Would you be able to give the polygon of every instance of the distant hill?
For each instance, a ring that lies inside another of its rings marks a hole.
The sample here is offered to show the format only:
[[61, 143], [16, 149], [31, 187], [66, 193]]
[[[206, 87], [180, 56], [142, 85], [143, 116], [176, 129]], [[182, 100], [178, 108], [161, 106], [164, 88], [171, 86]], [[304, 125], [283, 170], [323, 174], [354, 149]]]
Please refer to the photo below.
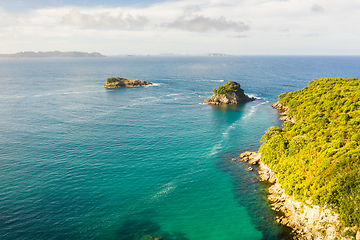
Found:
[[105, 56], [97, 52], [90, 53], [84, 52], [71, 51], [67, 52], [54, 51], [44, 52], [37, 52], [27, 51], [25, 52], [21, 52], [13, 54], [0, 54], [0, 58], [36, 58], [55, 57], [105, 57]]

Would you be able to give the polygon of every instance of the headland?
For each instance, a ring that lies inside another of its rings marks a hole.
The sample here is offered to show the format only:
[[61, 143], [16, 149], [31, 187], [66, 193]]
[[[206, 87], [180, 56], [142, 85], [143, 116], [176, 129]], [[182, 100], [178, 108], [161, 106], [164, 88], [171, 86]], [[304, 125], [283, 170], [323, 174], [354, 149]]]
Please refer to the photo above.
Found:
[[312, 80], [308, 86], [300, 90], [279, 95], [279, 101], [271, 106], [279, 110], [280, 119], [284, 121], [283, 127], [270, 127], [261, 139], [262, 143], [258, 153], [248, 152], [240, 155], [240, 160], [246, 162], [253, 158], [252, 163], [258, 164], [257, 170], [262, 181], [267, 181], [272, 184], [268, 191], [268, 199], [272, 209], [283, 214], [275, 219], [278, 224], [293, 228], [294, 239], [342, 240], [355, 239], [360, 239], [360, 133], [360, 104], [360, 83], [358, 79], [328, 78]]

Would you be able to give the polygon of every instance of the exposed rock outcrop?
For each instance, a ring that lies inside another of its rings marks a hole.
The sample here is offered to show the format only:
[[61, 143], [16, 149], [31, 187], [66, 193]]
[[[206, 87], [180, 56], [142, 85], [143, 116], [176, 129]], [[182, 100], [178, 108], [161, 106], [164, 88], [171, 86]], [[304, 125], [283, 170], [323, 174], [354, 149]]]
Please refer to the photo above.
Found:
[[255, 98], [245, 95], [245, 97], [240, 97], [234, 93], [229, 93], [225, 95], [221, 94], [215, 94], [209, 99], [207, 99], [203, 102], [206, 104], [218, 105], [221, 104], [239, 104], [244, 103], [255, 100]]
[[244, 161], [245, 162], [249, 161], [249, 164], [255, 165], [259, 163], [261, 155], [260, 153], [252, 152], [249, 151], [245, 152], [239, 155], [240, 159], [240, 161]]
[[277, 103], [269, 105], [272, 107], [278, 110], [279, 110], [279, 114], [282, 116], [279, 118], [279, 120], [284, 121], [289, 121], [293, 123], [295, 123], [295, 120], [291, 118], [288, 116], [289, 108], [284, 106], [277, 102]]
[[132, 80], [116, 77], [118, 78], [108, 78], [104, 86], [106, 88], [111, 88], [130, 87], [134, 87], [141, 86], [152, 85], [152, 83], [144, 81], [138, 80]]

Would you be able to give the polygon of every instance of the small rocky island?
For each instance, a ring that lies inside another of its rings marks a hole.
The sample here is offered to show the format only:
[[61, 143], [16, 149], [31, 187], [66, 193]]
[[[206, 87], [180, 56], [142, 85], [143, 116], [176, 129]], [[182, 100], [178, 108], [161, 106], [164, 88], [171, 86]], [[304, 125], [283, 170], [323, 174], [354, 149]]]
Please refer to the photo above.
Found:
[[225, 104], [239, 104], [244, 103], [255, 100], [255, 98], [244, 94], [244, 90], [241, 88], [239, 83], [232, 81], [228, 81], [230, 82], [223, 84], [225, 85], [219, 86], [216, 90], [216, 87], [213, 91], [213, 96], [209, 99], [204, 100], [204, 104], [210, 104], [214, 105]]
[[117, 77], [111, 77], [113, 78], [108, 78], [104, 86], [106, 88], [111, 88], [130, 87], [136, 87], [141, 86], [152, 85], [152, 83], [144, 81], [138, 80], [134, 80]]

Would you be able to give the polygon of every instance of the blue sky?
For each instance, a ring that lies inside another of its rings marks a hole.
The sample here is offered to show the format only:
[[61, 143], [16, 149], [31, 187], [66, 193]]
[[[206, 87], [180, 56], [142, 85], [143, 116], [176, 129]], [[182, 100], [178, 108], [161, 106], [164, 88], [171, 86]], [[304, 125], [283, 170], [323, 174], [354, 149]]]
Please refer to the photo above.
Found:
[[158, 54], [163, 53], [200, 54], [216, 52], [237, 55], [360, 55], [360, 32], [357, 28], [360, 18], [360, 1], [356, 0], [195, 0], [177, 0], [165, 1], [143, 0], [123, 1], [107, 0], [11, 0], [0, 0], [0, 53], [12, 53], [24, 51], [73, 51], [100, 52], [106, 55], [131, 54]]

